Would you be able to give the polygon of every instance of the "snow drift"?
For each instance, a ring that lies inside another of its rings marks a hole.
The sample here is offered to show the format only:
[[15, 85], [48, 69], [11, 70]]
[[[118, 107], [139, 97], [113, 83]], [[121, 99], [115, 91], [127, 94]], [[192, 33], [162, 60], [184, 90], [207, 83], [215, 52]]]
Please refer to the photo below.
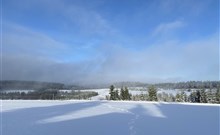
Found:
[[146, 135], [197, 135], [195, 134], [204, 135], [219, 135], [219, 111], [220, 107], [219, 105], [203, 104], [193, 104], [187, 103], [187, 104], [147, 102], [117, 101], [39, 101], [25, 101], [21, 100], [19, 101], [1, 101], [1, 129], [2, 135], [62, 135], [60, 134], [69, 135]]

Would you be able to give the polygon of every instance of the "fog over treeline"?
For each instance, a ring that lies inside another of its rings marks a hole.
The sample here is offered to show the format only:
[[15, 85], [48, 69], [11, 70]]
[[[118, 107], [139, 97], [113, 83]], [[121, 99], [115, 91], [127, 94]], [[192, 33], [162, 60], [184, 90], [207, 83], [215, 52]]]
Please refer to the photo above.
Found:
[[[52, 90], [69, 89], [76, 90], [74, 89], [79, 89], [98, 88], [107, 88], [112, 84], [108, 83], [110, 84], [91, 85], [75, 84], [53, 83], [51, 82], [46, 82], [28, 81], [24, 81], [10, 80], [0, 81], [1, 87], [0, 85], [0, 90]], [[157, 88], [172, 89], [200, 89], [204, 88], [208, 89], [219, 88], [220, 86], [220, 81], [188, 81], [188, 82], [168, 83], [158, 83], [154, 84], [137, 82], [119, 82], [113, 83], [114, 86], [119, 88], [122, 87], [126, 86], [129, 87], [148, 87], [151, 85], [153, 85], [157, 87]]]

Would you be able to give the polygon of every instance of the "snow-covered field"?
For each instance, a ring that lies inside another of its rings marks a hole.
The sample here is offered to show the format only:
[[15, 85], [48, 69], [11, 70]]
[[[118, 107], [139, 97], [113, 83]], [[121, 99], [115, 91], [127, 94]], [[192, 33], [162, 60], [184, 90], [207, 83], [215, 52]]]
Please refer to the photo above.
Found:
[[186, 104], [146, 102], [118, 101], [79, 101], [75, 100], [65, 101], [44, 101], [40, 100], [28, 101], [20, 100], [16, 101], [10, 100], [12, 101], [1, 101], [1, 135], [219, 135], [220, 105], [202, 104]]

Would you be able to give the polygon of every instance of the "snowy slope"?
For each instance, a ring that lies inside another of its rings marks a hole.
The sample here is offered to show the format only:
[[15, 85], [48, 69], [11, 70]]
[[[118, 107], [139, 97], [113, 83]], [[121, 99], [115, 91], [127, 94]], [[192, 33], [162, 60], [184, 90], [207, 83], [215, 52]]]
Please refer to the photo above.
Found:
[[76, 135], [152, 135], [219, 135], [219, 111], [220, 107], [219, 105], [201, 104], [186, 104], [143, 102], [115, 101], [73, 101], [75, 100], [67, 101], [42, 101], [38, 100], [32, 101], [25, 101], [22, 100], [18, 101], [1, 101], [1, 109], [2, 135]]

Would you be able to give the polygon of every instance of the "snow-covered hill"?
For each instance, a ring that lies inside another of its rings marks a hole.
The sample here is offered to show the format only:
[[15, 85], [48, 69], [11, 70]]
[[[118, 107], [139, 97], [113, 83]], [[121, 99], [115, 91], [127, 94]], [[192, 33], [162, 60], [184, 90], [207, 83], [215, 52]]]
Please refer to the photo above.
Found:
[[90, 135], [88, 134], [95, 135], [219, 135], [219, 114], [220, 105], [202, 104], [183, 104], [167, 103], [145, 102], [117, 101], [50, 101], [27, 101], [21, 100], [19, 101], [1, 101], [1, 135]]

